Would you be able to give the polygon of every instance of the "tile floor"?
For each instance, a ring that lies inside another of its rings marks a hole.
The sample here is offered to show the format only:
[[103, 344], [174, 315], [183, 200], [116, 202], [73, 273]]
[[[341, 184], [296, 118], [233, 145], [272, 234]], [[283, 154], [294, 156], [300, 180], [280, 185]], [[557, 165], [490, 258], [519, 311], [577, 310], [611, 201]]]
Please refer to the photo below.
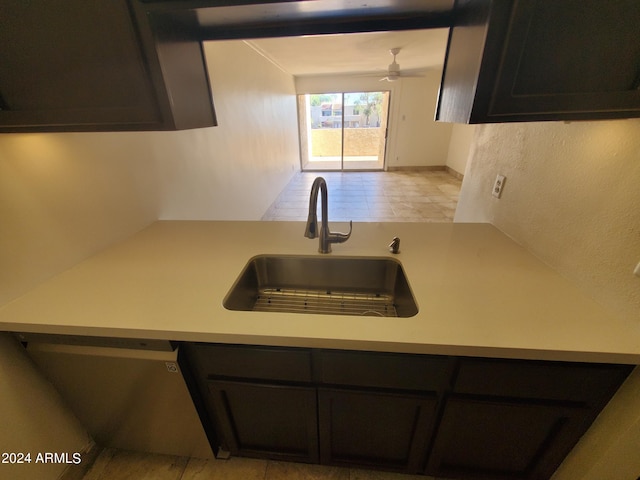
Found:
[[323, 176], [327, 182], [329, 203], [328, 207], [329, 221], [398, 222], [452, 222], [454, 215], [462, 181], [445, 171], [431, 171], [357, 172], [301, 172], [296, 175], [262, 217], [263, 220], [306, 221], [308, 210], [310, 187], [317, 176]]
[[234, 457], [228, 460], [209, 460], [153, 454], [146, 454], [106, 448], [102, 450], [92, 467], [82, 480], [436, 480], [431, 477], [317, 465], [312, 465]]

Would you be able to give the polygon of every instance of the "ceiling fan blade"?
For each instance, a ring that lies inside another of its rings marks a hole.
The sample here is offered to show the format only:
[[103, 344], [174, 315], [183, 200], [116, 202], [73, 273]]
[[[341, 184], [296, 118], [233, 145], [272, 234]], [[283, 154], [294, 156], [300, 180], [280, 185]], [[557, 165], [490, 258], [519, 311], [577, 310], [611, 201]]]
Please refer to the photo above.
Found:
[[385, 75], [387, 74], [387, 70], [383, 69], [379, 69], [379, 71], [375, 72], [368, 72], [358, 73], [348, 74], [349, 76], [358, 77], [380, 77], [381, 75]]
[[405, 77], [425, 77], [428, 72], [428, 69], [420, 68], [416, 68], [412, 69], [406, 69], [401, 72], [400, 71], [400, 76]]

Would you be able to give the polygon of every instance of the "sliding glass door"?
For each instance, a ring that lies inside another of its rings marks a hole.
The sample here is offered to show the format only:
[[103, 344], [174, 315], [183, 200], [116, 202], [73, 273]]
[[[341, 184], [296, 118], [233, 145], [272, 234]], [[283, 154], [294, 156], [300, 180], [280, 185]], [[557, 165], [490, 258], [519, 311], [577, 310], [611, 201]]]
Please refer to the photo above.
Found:
[[389, 98], [389, 90], [376, 92], [347, 92], [299, 95], [298, 100], [302, 165], [302, 170], [312, 171], [317, 170], [382, 170], [384, 166]]

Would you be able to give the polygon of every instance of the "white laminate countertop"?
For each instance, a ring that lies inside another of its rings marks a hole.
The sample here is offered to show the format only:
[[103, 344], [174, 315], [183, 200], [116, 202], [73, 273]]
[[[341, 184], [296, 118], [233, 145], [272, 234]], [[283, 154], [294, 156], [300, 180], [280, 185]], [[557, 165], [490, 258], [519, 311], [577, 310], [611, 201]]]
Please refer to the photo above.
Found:
[[[4, 331], [312, 347], [535, 359], [566, 360], [640, 364], [640, 324], [615, 318], [568, 281], [489, 224], [355, 223], [352, 236], [346, 243], [333, 245], [332, 256], [389, 256], [401, 261], [419, 308], [418, 314], [408, 318], [394, 318], [239, 311], [229, 311], [222, 306], [224, 297], [250, 258], [260, 254], [317, 255], [318, 241], [305, 239], [303, 222], [159, 221], [123, 242], [114, 245], [58, 275], [0, 309], [0, 329]], [[401, 238], [401, 252], [392, 256], [387, 247], [395, 235]], [[347, 230], [346, 224], [332, 223], [332, 230]]]

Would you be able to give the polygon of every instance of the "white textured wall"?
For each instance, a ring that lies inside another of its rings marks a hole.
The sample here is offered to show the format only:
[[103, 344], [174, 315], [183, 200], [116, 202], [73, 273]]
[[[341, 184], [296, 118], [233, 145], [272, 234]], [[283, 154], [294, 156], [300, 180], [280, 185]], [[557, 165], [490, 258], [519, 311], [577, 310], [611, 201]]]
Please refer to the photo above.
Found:
[[448, 151], [446, 165], [456, 172], [464, 175], [466, 170], [467, 165], [476, 126], [474, 125], [454, 124], [452, 129]]
[[229, 220], [259, 220], [300, 166], [299, 154], [296, 99], [293, 77], [279, 69], [242, 41], [217, 41], [204, 44], [218, 122], [218, 127], [165, 133], [155, 138], [151, 146], [158, 165], [158, 178], [161, 194], [160, 219]]
[[442, 166], [446, 165], [452, 128], [451, 124], [434, 122], [434, 118], [441, 73], [440, 69], [430, 69], [422, 77], [414, 78], [408, 77], [395, 82], [380, 82], [379, 77], [341, 76], [297, 77], [295, 81], [297, 93], [317, 93], [371, 91], [390, 90], [390, 106], [388, 132], [386, 151], [386, 167], [409, 167]]
[[[631, 273], [640, 258], [640, 119], [629, 120], [569, 123], [548, 122], [478, 126], [455, 220], [459, 222], [490, 222], [579, 286], [611, 311], [640, 324], [640, 279]], [[507, 177], [502, 197], [499, 201], [490, 194], [497, 173]]]
[[437, 98], [442, 72], [436, 69], [430, 69], [425, 74], [424, 78], [405, 78], [400, 81], [401, 85], [395, 118], [394, 148], [388, 157], [388, 167], [442, 166], [446, 165], [452, 128], [451, 124], [434, 121]]

